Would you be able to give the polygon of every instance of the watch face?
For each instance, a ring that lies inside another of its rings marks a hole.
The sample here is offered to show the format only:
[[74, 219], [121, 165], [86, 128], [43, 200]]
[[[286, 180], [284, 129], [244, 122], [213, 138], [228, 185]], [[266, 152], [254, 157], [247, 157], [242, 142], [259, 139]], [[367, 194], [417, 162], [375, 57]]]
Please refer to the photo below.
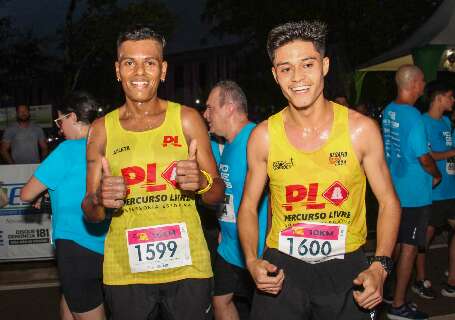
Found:
[[369, 258], [369, 260], [370, 264], [374, 262], [380, 262], [386, 272], [389, 274], [392, 272], [394, 263], [393, 264], [393, 260], [389, 257], [385, 256], [373, 256]]

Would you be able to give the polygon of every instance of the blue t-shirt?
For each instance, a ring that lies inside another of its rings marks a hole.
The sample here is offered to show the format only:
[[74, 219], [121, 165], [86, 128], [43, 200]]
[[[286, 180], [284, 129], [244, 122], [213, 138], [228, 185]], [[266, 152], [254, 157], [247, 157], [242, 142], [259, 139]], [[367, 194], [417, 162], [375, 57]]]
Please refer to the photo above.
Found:
[[86, 191], [86, 139], [68, 140], [61, 143], [39, 166], [33, 175], [48, 188], [51, 199], [53, 240], [62, 239], [71, 240], [86, 248], [101, 254], [104, 254], [104, 242], [105, 236], [109, 227], [109, 221], [106, 220], [101, 223], [90, 223], [85, 220], [81, 207], [81, 204]]
[[212, 135], [210, 135], [210, 140], [212, 152], [216, 162], [216, 163], [218, 167], [221, 159], [221, 155], [223, 151], [224, 147], [224, 141], [220, 141], [216, 136]]
[[[219, 220], [221, 231], [221, 241], [218, 247], [218, 253], [228, 262], [241, 268], [245, 268], [245, 262], [238, 235], [237, 226], [237, 217], [243, 193], [244, 185], [248, 168], [247, 163], [247, 145], [249, 137], [255, 125], [254, 123], [249, 123], [244, 126], [231, 143], [226, 142], [221, 157], [219, 168], [220, 174], [226, 185], [225, 192], [225, 205]], [[268, 197], [265, 193], [258, 207], [258, 255], [261, 257], [264, 249], [267, 225], [267, 219]]]
[[[423, 116], [425, 127], [429, 142], [430, 149], [435, 152], [444, 152], [454, 148], [453, 143], [451, 129], [451, 123], [448, 117], [444, 116], [440, 119], [435, 119], [426, 113]], [[441, 173], [442, 177], [441, 183], [434, 188], [432, 194], [432, 200], [443, 200], [455, 198], [455, 158], [451, 158], [447, 160], [440, 160], [436, 161], [438, 168]]]
[[414, 106], [391, 102], [383, 112], [383, 117], [382, 121], [385, 152], [386, 159], [396, 191], [400, 199], [401, 207], [419, 207], [431, 204], [432, 200], [432, 176], [426, 172], [420, 163], [418, 158], [429, 152], [428, 142], [424, 124], [420, 113]]

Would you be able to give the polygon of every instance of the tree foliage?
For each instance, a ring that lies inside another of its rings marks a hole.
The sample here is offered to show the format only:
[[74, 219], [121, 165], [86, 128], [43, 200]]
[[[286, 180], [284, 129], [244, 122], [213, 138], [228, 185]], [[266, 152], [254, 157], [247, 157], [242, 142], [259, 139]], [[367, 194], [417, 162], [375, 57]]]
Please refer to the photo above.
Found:
[[64, 65], [65, 91], [68, 92], [77, 89], [84, 89], [91, 88], [96, 89], [95, 95], [102, 96], [112, 96], [112, 88], [116, 88], [113, 64], [115, 60], [116, 48], [116, 40], [119, 33], [131, 24], [147, 24], [166, 35], [170, 34], [174, 28], [173, 16], [162, 3], [152, 0], [135, 1], [123, 6], [115, 0], [71, 0], [67, 10], [64, 30], [61, 34], [64, 53]]
[[355, 66], [365, 62], [406, 39], [410, 34], [430, 17], [442, 0], [423, 0], [419, 1], [409, 0], [396, 1], [392, 0], [364, 0], [360, 1], [326, 0], [304, 0], [299, 1], [287, 0], [276, 1], [272, 0], [208, 0], [203, 17], [212, 24], [212, 32], [221, 36], [226, 35], [237, 35], [244, 45], [240, 54], [244, 57], [243, 69], [239, 81], [255, 96], [249, 98], [258, 104], [267, 105], [277, 103], [277, 98], [281, 96], [271, 78], [269, 61], [265, 51], [267, 35], [271, 28], [284, 22], [305, 19], [320, 19], [326, 21], [329, 27], [328, 48], [328, 54], [332, 62], [332, 71], [328, 78], [334, 80], [330, 87], [347, 87], [346, 82]]

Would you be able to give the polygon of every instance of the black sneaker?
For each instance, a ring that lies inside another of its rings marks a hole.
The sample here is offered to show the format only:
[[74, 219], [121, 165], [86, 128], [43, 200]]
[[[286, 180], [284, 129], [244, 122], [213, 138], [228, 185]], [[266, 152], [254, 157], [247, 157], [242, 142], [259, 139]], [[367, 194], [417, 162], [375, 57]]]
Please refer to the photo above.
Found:
[[402, 307], [395, 308], [391, 306], [389, 308], [387, 314], [387, 318], [393, 320], [427, 320], [429, 319], [427, 314], [420, 311], [419, 311], [411, 306], [407, 303], [400, 306]]
[[441, 290], [441, 294], [444, 296], [454, 298], [455, 296], [455, 286], [449, 285], [447, 282], [444, 287]]
[[393, 303], [393, 299], [394, 299], [392, 295], [391, 294], [387, 294], [385, 293], [384, 292], [382, 301], [387, 304], [390, 305]]
[[432, 290], [431, 282], [427, 280], [422, 280], [424, 281], [416, 281], [412, 286], [412, 291], [418, 295], [422, 298], [429, 299], [435, 299], [436, 295], [433, 289]]

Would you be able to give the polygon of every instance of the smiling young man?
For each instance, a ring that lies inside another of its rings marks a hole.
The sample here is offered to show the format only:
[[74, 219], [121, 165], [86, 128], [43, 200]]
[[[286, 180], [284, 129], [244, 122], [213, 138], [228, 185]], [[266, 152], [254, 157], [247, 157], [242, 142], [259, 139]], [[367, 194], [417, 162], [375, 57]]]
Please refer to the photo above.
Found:
[[[390, 268], [390, 258], [395, 242], [400, 216], [399, 205], [384, 158], [381, 134], [374, 121], [352, 110], [327, 100], [323, 95], [324, 77], [329, 69], [329, 59], [325, 55], [326, 24], [316, 21], [300, 21], [277, 26], [269, 33], [267, 46], [272, 65], [272, 73], [288, 103], [284, 109], [256, 127], [248, 143], [248, 172], [238, 220], [239, 234], [247, 266], [259, 289], [253, 300], [252, 319], [370, 319], [370, 310], [381, 302], [383, 283]], [[361, 248], [366, 239], [365, 194], [366, 183], [365, 174], [379, 203], [377, 247], [373, 261], [369, 266]], [[268, 177], [270, 186], [272, 213], [272, 226], [267, 238], [267, 249], [262, 259], [257, 257], [257, 205]]]
[[146, 319], [160, 312], [165, 319], [204, 319], [208, 316], [211, 305], [211, 281], [212, 273], [209, 254], [195, 205], [195, 194], [200, 194], [203, 201], [211, 204], [223, 201], [224, 185], [218, 174], [210, 148], [207, 130], [201, 117], [196, 110], [158, 98], [157, 91], [160, 82], [165, 80], [167, 64], [163, 59], [164, 37], [147, 27], [136, 26], [118, 36], [116, 74], [125, 94], [125, 104], [94, 123], [87, 141], [87, 190], [83, 205], [86, 219], [93, 222], [105, 220], [107, 208], [111, 208], [112, 220], [106, 240], [103, 273], [107, 303], [112, 313], [112, 319]]

